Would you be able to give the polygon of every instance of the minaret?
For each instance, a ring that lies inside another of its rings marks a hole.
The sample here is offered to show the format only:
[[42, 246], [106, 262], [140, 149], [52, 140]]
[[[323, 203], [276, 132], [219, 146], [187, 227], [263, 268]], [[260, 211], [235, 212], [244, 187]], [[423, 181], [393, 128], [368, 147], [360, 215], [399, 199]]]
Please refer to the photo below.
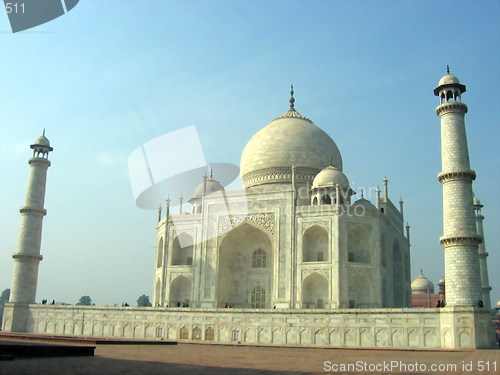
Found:
[[442, 172], [437, 176], [443, 187], [443, 219], [444, 235], [439, 239], [444, 248], [445, 264], [446, 296], [447, 306], [476, 305], [482, 298], [478, 251], [478, 245], [481, 241], [481, 237], [477, 235], [473, 203], [472, 182], [476, 176], [475, 172], [470, 169], [468, 149], [464, 117], [468, 110], [467, 106], [461, 102], [461, 94], [466, 91], [466, 86], [461, 84], [458, 78], [450, 73], [448, 68], [448, 73], [439, 82], [438, 86], [433, 93], [440, 98], [440, 104], [436, 109], [436, 114], [440, 117], [441, 131]]
[[482, 296], [482, 300], [485, 308], [489, 310], [491, 309], [490, 292], [493, 288], [489, 285], [489, 281], [487, 265], [487, 260], [488, 254], [485, 249], [485, 245], [483, 227], [483, 223], [484, 217], [481, 212], [483, 206], [479, 200], [475, 196], [473, 201], [476, 214], [475, 216], [476, 220], [476, 224], [477, 234], [482, 237], [483, 241], [479, 245], [478, 251], [480, 271], [481, 278]]
[[14, 310], [11, 331], [20, 332], [26, 331], [27, 305], [35, 302], [39, 263], [42, 259], [40, 252], [42, 229], [42, 221], [46, 213], [44, 206], [47, 170], [51, 164], [47, 156], [53, 149], [45, 135], [45, 130], [42, 136], [38, 137], [30, 147], [33, 151], [33, 157], [29, 159], [30, 170], [25, 200], [25, 205], [19, 210], [22, 216], [17, 251], [12, 255], [15, 261], [9, 302], [14, 303]]

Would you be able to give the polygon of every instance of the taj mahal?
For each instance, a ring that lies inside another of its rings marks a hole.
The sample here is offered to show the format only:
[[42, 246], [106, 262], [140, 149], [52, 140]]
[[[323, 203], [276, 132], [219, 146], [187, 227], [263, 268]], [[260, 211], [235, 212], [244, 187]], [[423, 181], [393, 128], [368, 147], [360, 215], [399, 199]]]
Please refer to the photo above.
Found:
[[[154, 306], [183, 304], [195, 307], [207, 307], [311, 309], [410, 307], [409, 244], [404, 232], [402, 202], [399, 211], [388, 197], [388, 181], [384, 179], [384, 197], [378, 190], [376, 206], [364, 198], [352, 202], [353, 190], [346, 175], [342, 171], [342, 157], [334, 141], [310, 120], [294, 110], [293, 88], [289, 110], [254, 135], [243, 150], [240, 167], [244, 191], [226, 191], [216, 179], [205, 176], [191, 198], [192, 214], [169, 215], [158, 222], [158, 244], [154, 291]], [[232, 208], [227, 210], [227, 200]]]
[[441, 122], [442, 172], [437, 176], [443, 190], [443, 235], [439, 240], [444, 249], [446, 306], [439, 308], [411, 308], [410, 268], [410, 227], [404, 224], [404, 202], [395, 203], [390, 199], [388, 179], [384, 179], [382, 189], [377, 188], [375, 202], [365, 199], [362, 191], [355, 192], [343, 170], [342, 156], [333, 139], [312, 121], [297, 111], [292, 87], [288, 110], [259, 131], [246, 143], [239, 166], [244, 189], [227, 191], [217, 179], [217, 174], [200, 176], [200, 182], [185, 205], [174, 215], [169, 198], [158, 214], [152, 307], [121, 307], [46, 305], [35, 304], [43, 218], [46, 214], [44, 206], [45, 184], [52, 146], [44, 134], [34, 141], [26, 201], [21, 210], [22, 220], [18, 248], [14, 255], [14, 270], [10, 300], [5, 307], [3, 325], [7, 331], [81, 336], [214, 342], [259, 345], [377, 348], [460, 349], [489, 348], [491, 343], [488, 275], [482, 230], [477, 227], [472, 182], [477, 176], [470, 166], [464, 118], [469, 108], [461, 101], [467, 87], [448, 71], [433, 92], [440, 100], [436, 112]]

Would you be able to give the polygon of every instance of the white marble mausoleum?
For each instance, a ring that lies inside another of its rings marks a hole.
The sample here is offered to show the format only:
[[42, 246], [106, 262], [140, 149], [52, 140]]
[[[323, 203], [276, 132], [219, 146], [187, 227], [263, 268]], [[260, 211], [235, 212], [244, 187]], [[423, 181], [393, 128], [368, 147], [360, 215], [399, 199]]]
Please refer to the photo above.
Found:
[[3, 326], [5, 331], [78, 336], [193, 341], [262, 345], [418, 349], [469, 349], [490, 347], [490, 314], [482, 299], [489, 305], [489, 288], [481, 215], [475, 215], [472, 188], [476, 174], [470, 167], [464, 118], [469, 108], [460, 100], [467, 87], [449, 72], [439, 82], [434, 94], [440, 98], [436, 113], [440, 117], [442, 148], [442, 172], [437, 177], [443, 188], [443, 236], [439, 239], [444, 249], [446, 308], [411, 308], [409, 227], [404, 226], [402, 201], [397, 208], [389, 197], [387, 178], [383, 182], [383, 192], [377, 188], [374, 203], [364, 198], [362, 191], [355, 192], [344, 172], [341, 154], [331, 137], [294, 108], [293, 88], [289, 109], [255, 134], [243, 150], [240, 166], [243, 190], [225, 190], [216, 176], [200, 176], [200, 184], [178, 214], [171, 212], [169, 200], [158, 218], [154, 262], [153, 307], [64, 306], [35, 304], [38, 265], [42, 258], [40, 252], [46, 176], [52, 147], [44, 134], [34, 142], [25, 206], [21, 207], [22, 220], [18, 246], [15, 253], [12, 292], [4, 311]]

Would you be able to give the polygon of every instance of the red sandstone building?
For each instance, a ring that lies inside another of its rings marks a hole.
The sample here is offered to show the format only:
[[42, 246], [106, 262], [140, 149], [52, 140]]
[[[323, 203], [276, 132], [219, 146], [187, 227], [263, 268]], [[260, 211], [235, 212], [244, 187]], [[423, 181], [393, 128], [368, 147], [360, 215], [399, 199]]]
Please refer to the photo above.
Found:
[[437, 294], [434, 293], [434, 286], [432, 282], [423, 275], [422, 270], [420, 274], [411, 284], [412, 298], [412, 307], [439, 307], [438, 303], [445, 303], [445, 283], [442, 278], [438, 283], [439, 290]]

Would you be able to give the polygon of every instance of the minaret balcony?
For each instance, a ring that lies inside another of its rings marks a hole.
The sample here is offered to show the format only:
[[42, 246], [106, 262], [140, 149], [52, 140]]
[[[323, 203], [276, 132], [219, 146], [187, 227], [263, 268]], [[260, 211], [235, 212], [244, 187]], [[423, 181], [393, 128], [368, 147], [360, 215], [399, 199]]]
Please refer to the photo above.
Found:
[[16, 260], [30, 260], [39, 262], [39, 261], [43, 260], [43, 256], [41, 255], [29, 255], [17, 253], [16, 253], [12, 255], [12, 258]]
[[444, 183], [450, 181], [457, 180], [461, 180], [465, 179], [470, 180], [475, 180], [476, 176], [476, 174], [474, 170], [467, 170], [467, 171], [445, 172], [441, 172], [438, 176], [438, 178], [439, 182]]
[[20, 210], [19, 210], [21, 214], [36, 214], [42, 216], [46, 216], [47, 212], [47, 210], [42, 208], [42, 209], [30, 207], [24, 206], [26, 207], [21, 207]]
[[469, 245], [472, 246], [476, 246], [481, 243], [483, 241], [482, 237], [475, 235], [471, 235], [469, 236], [442, 236], [440, 239], [440, 244], [445, 247], [450, 246], [461, 245], [465, 246]]
[[446, 113], [451, 112], [467, 113], [468, 109], [467, 105], [461, 102], [457, 101], [449, 101], [440, 105], [436, 108], [436, 113], [439, 117], [440, 116]]

